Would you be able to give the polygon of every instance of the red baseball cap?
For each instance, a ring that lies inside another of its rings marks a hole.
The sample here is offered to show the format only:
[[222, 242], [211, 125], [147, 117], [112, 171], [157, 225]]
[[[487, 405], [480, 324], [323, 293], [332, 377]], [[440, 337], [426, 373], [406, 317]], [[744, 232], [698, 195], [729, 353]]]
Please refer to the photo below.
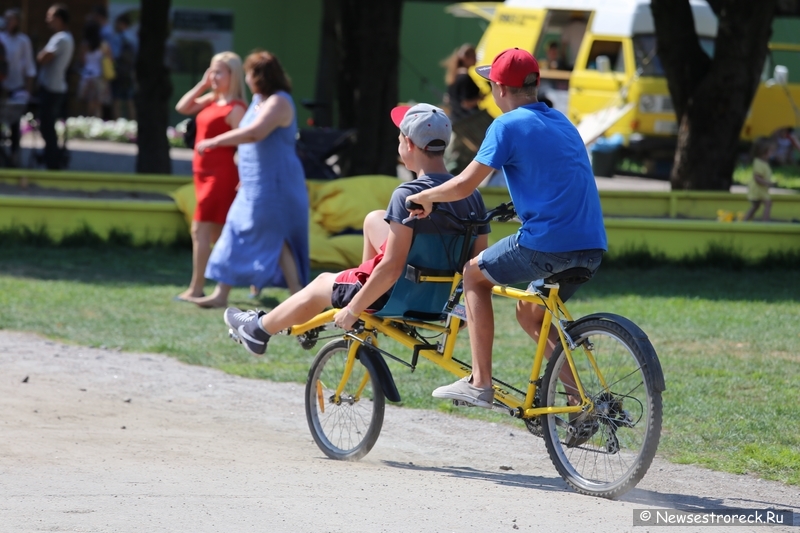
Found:
[[538, 62], [529, 52], [516, 48], [505, 50], [496, 56], [491, 65], [476, 67], [476, 72], [484, 78], [496, 83], [512, 87], [520, 88], [524, 86], [525, 78], [531, 74], [540, 72]]

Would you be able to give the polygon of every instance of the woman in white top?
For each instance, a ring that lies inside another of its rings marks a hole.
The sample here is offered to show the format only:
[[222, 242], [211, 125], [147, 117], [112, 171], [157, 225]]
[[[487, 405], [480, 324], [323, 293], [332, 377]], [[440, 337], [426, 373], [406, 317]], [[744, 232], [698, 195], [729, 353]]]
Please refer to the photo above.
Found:
[[84, 37], [81, 47], [82, 68], [78, 96], [84, 102], [86, 116], [100, 117], [103, 103], [108, 102], [108, 85], [103, 72], [103, 58], [112, 58], [109, 46], [101, 37], [101, 27], [96, 21], [89, 21], [84, 28]]

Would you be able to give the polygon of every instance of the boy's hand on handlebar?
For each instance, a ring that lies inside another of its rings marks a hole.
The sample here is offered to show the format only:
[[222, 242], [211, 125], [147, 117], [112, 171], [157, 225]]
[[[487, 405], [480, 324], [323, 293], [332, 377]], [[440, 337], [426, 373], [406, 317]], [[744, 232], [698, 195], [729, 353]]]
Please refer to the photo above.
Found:
[[415, 194], [407, 197], [405, 205], [411, 215], [417, 218], [424, 218], [429, 216], [433, 209], [433, 203], [425, 201], [420, 198], [420, 194]]
[[358, 318], [349, 311], [347, 307], [346, 307], [339, 310], [334, 316], [334, 320], [335, 326], [340, 328], [346, 331], [352, 330]]

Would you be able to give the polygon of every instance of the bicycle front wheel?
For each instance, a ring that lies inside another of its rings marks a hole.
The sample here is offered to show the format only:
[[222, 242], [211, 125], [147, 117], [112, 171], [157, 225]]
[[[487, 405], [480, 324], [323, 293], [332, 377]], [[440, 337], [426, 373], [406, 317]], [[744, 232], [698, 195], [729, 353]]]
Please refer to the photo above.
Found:
[[360, 359], [356, 359], [342, 393], [337, 400], [335, 393], [344, 375], [351, 343], [342, 339], [326, 344], [320, 351], [311, 366], [305, 392], [305, 403], [307, 419], [311, 433], [318, 447], [330, 458], [340, 460], [358, 460], [370, 451], [379, 437], [384, 417], [385, 399], [383, 391], [372, 371]]
[[[542, 417], [545, 443], [553, 464], [566, 482], [579, 493], [608, 498], [618, 497], [636, 485], [650, 466], [660, 439], [662, 416], [661, 392], [656, 382], [655, 370], [647, 366], [646, 339], [638, 339], [618, 323], [609, 320], [591, 319], [567, 330], [577, 347], [572, 353], [576, 370], [587, 397], [593, 402], [594, 408], [587, 413], [551, 414]], [[544, 373], [542, 394], [547, 406], [577, 405], [580, 399], [575, 389], [568, 362], [562, 347], [558, 344]], [[599, 374], [591, 364], [590, 354], [596, 362]]]

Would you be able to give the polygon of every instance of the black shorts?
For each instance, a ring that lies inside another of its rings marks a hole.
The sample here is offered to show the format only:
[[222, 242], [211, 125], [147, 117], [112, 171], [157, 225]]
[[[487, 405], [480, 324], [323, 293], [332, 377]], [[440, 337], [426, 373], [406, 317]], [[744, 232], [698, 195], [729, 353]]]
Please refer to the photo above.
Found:
[[[332, 291], [331, 302], [332, 306], [336, 308], [343, 308], [347, 306], [361, 289], [368, 278], [363, 272], [360, 272], [356, 269], [350, 269], [342, 272], [337, 276], [334, 282]], [[367, 311], [374, 312], [378, 311], [384, 307], [387, 302], [392, 291], [390, 290], [380, 297], [368, 307]]]

